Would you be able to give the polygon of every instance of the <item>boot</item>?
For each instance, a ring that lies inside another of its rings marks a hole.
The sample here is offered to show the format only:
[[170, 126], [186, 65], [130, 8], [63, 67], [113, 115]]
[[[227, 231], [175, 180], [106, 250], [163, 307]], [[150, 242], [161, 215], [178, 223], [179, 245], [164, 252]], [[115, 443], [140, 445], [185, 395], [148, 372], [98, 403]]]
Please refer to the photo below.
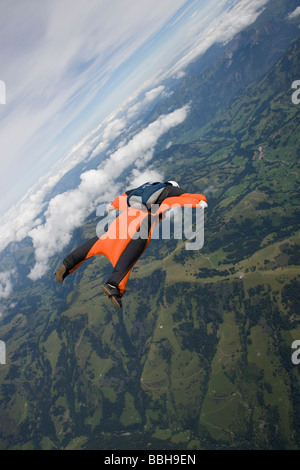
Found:
[[65, 265], [61, 265], [55, 274], [56, 280], [61, 283], [69, 273]]
[[118, 308], [122, 308], [121, 295], [119, 290], [118, 287], [113, 286], [107, 283], [101, 286], [104, 293], [108, 296], [112, 303]]

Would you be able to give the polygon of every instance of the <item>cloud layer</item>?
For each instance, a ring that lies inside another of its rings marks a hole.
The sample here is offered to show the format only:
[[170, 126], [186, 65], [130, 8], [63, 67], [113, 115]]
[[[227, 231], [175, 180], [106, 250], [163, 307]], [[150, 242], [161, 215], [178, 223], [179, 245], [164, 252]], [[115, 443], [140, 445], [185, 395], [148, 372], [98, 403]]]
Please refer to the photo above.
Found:
[[[1, 298], [3, 299], [8, 298], [12, 290], [13, 286], [12, 278], [15, 273], [14, 269], [6, 271], [0, 273], [0, 300]], [[0, 311], [0, 315], [1, 317], [1, 313]]]

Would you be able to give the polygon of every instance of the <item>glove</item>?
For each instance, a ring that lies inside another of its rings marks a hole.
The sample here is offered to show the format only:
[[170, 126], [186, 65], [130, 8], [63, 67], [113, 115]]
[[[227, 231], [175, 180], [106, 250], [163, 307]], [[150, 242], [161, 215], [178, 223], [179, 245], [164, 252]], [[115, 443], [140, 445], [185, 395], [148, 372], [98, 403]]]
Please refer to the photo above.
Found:
[[208, 205], [205, 201], [201, 200], [199, 203], [199, 207], [202, 209], [204, 209], [208, 207]]

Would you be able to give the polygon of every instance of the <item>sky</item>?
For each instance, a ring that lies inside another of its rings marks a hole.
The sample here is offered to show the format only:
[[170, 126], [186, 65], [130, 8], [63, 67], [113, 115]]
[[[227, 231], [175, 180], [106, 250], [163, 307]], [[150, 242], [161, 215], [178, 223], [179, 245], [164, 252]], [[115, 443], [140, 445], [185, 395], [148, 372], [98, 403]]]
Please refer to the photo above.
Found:
[[[37, 0], [0, 0], [0, 78], [6, 85], [6, 104], [0, 105], [0, 143], [1, 147], [0, 162], [0, 215], [21, 197], [25, 191], [73, 146], [115, 109], [149, 77], [159, 71], [182, 48], [188, 51], [180, 67], [198, 51], [193, 42], [203, 27], [212, 22], [227, 2], [214, 0], [91, 0], [87, 2], [83, 0], [48, 0], [41, 2]], [[245, 1], [238, 2], [245, 11], [238, 19], [238, 25], [232, 23], [233, 30], [238, 29], [243, 23], [247, 24], [253, 16], [253, 10], [267, 2], [260, 0], [252, 0], [250, 9]], [[208, 40], [214, 41], [215, 32], [209, 31]]]
[[[98, 122], [106, 116], [148, 76], [153, 67], [153, 61], [146, 58], [154, 52], [158, 41], [155, 35], [163, 34], [163, 29], [173, 29], [166, 23], [190, 8], [196, 2], [181, 0], [154, 0], [148, 1], [126, 0], [75, 0], [48, 0], [41, 2], [37, 0], [0, 0], [0, 79], [6, 84], [6, 104], [0, 107], [1, 178], [0, 193], [0, 214], [13, 203], [56, 161], [75, 144]], [[156, 61], [156, 68], [164, 59], [163, 53]]]
[[[115, 181], [130, 163], [134, 165], [128, 185], [162, 177], [150, 164], [158, 139], [171, 128], [183, 122], [189, 112], [189, 103], [167, 115], [160, 116], [152, 123], [133, 132], [132, 123], [136, 121], [143, 106], [166, 95], [168, 91], [163, 84], [163, 78], [184, 76], [186, 66], [215, 43], [229, 41], [236, 33], [255, 21], [267, 0], [81, 0], [21, 0], [0, 0], [0, 78], [6, 89], [5, 104], [0, 90], [0, 242], [3, 250], [11, 241], [19, 241], [29, 235], [34, 246], [36, 263], [28, 277], [34, 281], [46, 274], [49, 258], [59, 245], [62, 250], [70, 240], [73, 232], [99, 204], [112, 198], [121, 189]], [[87, 160], [101, 151], [104, 155], [115, 138], [119, 144], [93, 169], [82, 173], [77, 187], [58, 194], [49, 200], [46, 196], [60, 179], [78, 163]], [[7, 297], [16, 272], [13, 265], [8, 273], [0, 274], [0, 297]]]

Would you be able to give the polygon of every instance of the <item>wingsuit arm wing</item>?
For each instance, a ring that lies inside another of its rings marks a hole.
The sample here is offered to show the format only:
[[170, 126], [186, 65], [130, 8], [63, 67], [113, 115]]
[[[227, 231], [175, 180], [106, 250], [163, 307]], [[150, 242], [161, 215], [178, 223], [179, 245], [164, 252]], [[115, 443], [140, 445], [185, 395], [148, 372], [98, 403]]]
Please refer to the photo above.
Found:
[[[164, 200], [161, 204], [157, 212], [157, 214], [161, 214], [167, 211], [172, 207], [176, 206], [180, 206], [182, 207], [186, 205], [188, 206], [197, 207], [207, 207], [207, 200], [205, 196], [201, 194], [197, 194], [185, 193], [179, 196], [169, 197]], [[200, 204], [201, 202], [202, 201], [206, 204]]]

